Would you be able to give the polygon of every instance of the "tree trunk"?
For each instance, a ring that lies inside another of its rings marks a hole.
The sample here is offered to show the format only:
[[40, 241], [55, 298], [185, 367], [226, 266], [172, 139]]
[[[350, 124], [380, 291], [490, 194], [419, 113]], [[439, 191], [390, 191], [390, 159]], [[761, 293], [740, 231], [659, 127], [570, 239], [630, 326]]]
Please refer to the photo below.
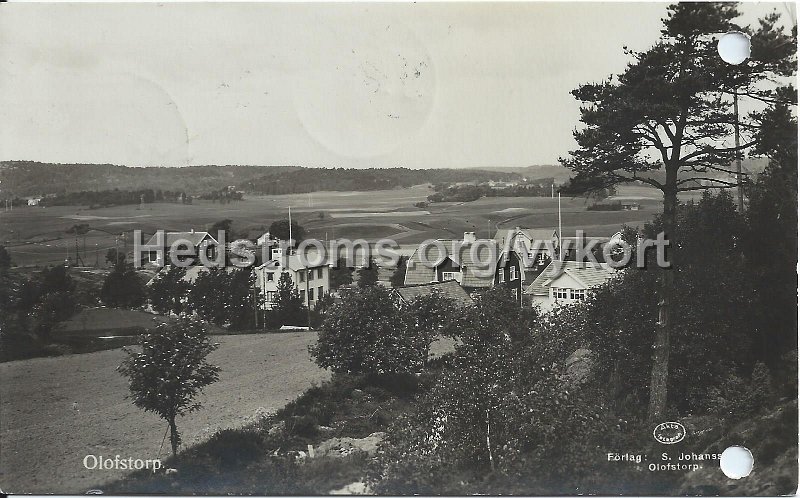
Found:
[[177, 428], [175, 421], [175, 417], [171, 417], [168, 421], [170, 430], [170, 439], [173, 457], [177, 457], [177, 451], [179, 440], [179, 436]]
[[[667, 404], [667, 388], [669, 372], [670, 335], [672, 327], [672, 318], [673, 310], [672, 297], [674, 285], [675, 268], [661, 268], [661, 286], [659, 300], [659, 319], [655, 333], [653, 349], [650, 391], [649, 418], [654, 421], [660, 420], [665, 412]], [[674, 187], [677, 174], [667, 171], [667, 183], [668, 187], [664, 194], [663, 226], [666, 239], [670, 241], [670, 249], [665, 250], [665, 262], [672, 263], [671, 255], [675, 249], [674, 233], [676, 225], [677, 193]]]

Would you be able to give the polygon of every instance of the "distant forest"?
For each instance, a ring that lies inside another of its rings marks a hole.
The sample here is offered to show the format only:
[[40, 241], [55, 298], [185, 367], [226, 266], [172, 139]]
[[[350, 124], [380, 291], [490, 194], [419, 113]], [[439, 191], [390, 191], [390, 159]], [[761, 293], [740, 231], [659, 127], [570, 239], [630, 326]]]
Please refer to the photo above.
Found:
[[111, 190], [70, 192], [54, 194], [43, 199], [40, 204], [44, 206], [75, 205], [80, 205], [92, 207], [103, 207], [117, 205], [126, 205], [143, 203], [164, 202], [191, 203], [191, 197], [180, 191], [167, 191], [147, 189], [128, 191], [115, 189]]
[[253, 194], [277, 194], [304, 193], [324, 190], [345, 191], [363, 191], [398, 188], [429, 183], [445, 183], [519, 180], [523, 177], [519, 173], [490, 169], [439, 169], [379, 168], [359, 169], [333, 168], [310, 168], [294, 166], [211, 166], [138, 168], [105, 164], [58, 164], [23, 161], [2, 161], [0, 167], [0, 198], [60, 194], [63, 199], [68, 198], [62, 194], [74, 193], [98, 192], [118, 190], [131, 192], [135, 202], [139, 202], [136, 192], [166, 190], [184, 192], [189, 196], [199, 196], [231, 186], [238, 190]]
[[551, 186], [557, 186], [553, 178], [536, 179], [528, 183], [498, 188], [487, 185], [454, 185], [450, 186], [439, 184], [434, 187], [435, 193], [428, 196], [428, 202], [434, 203], [439, 202], [468, 202], [476, 200], [482, 197], [547, 197], [551, 195]]

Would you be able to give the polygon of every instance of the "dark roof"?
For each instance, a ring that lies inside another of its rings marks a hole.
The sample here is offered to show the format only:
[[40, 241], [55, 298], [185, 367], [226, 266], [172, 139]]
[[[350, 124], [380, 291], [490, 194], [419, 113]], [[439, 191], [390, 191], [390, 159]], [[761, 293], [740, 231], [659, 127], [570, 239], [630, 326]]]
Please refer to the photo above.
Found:
[[420, 296], [429, 295], [435, 290], [440, 291], [444, 296], [453, 300], [457, 305], [462, 307], [474, 304], [474, 302], [463, 288], [454, 280], [432, 283], [414, 286], [398, 288], [394, 289], [406, 303], [410, 303], [416, 298]]
[[[492, 271], [481, 271], [480, 265], [475, 261], [469, 244], [465, 244], [458, 249], [458, 245], [462, 244], [460, 240], [439, 240], [444, 247], [447, 255], [454, 263], [459, 261], [462, 274], [461, 286], [475, 288], [485, 288], [492, 287], [494, 280], [494, 270], [498, 262], [503, 255], [501, 249], [494, 240], [482, 240], [476, 255], [479, 260], [484, 260], [492, 256], [490, 247], [494, 248], [494, 260], [491, 267]], [[404, 284], [408, 286], [426, 284], [436, 281], [436, 269], [423, 262], [418, 248], [408, 260]], [[438, 254], [435, 247], [431, 247], [426, 250], [430, 260], [437, 259]], [[454, 241], [459, 254], [453, 255]], [[487, 242], [491, 245], [487, 247]]]

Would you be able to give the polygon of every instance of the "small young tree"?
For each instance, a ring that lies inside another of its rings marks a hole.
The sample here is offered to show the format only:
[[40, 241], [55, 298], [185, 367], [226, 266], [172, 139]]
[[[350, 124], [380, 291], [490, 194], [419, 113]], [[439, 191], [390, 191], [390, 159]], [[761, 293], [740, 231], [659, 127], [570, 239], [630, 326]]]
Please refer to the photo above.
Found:
[[308, 312], [298, 291], [295, 287], [289, 272], [282, 272], [277, 285], [276, 297], [273, 308], [270, 312], [272, 322], [278, 326], [287, 325], [306, 326], [308, 319]]
[[192, 319], [181, 319], [177, 324], [160, 323], [152, 332], [140, 336], [141, 352], [134, 352], [126, 349], [127, 357], [118, 368], [119, 372], [129, 380], [130, 396], [134, 404], [145, 411], [155, 413], [168, 423], [173, 457], [177, 455], [177, 449], [181, 440], [176, 423], [176, 417], [201, 409], [201, 404], [194, 400], [204, 387], [217, 381], [220, 368], [207, 362], [207, 355], [219, 346], [210, 342], [202, 323]]

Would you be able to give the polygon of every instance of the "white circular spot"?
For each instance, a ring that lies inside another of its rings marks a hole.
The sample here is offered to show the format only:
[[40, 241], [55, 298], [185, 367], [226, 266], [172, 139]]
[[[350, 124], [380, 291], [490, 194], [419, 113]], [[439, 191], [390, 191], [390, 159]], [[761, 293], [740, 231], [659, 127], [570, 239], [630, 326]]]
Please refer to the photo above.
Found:
[[750, 38], [744, 33], [737, 31], [732, 31], [721, 36], [718, 42], [718, 52], [721, 58], [726, 62], [733, 65], [738, 65], [750, 57]]
[[720, 466], [724, 474], [731, 479], [739, 479], [748, 476], [752, 471], [754, 463], [753, 455], [747, 448], [740, 446], [732, 446], [724, 450], [720, 459]]

